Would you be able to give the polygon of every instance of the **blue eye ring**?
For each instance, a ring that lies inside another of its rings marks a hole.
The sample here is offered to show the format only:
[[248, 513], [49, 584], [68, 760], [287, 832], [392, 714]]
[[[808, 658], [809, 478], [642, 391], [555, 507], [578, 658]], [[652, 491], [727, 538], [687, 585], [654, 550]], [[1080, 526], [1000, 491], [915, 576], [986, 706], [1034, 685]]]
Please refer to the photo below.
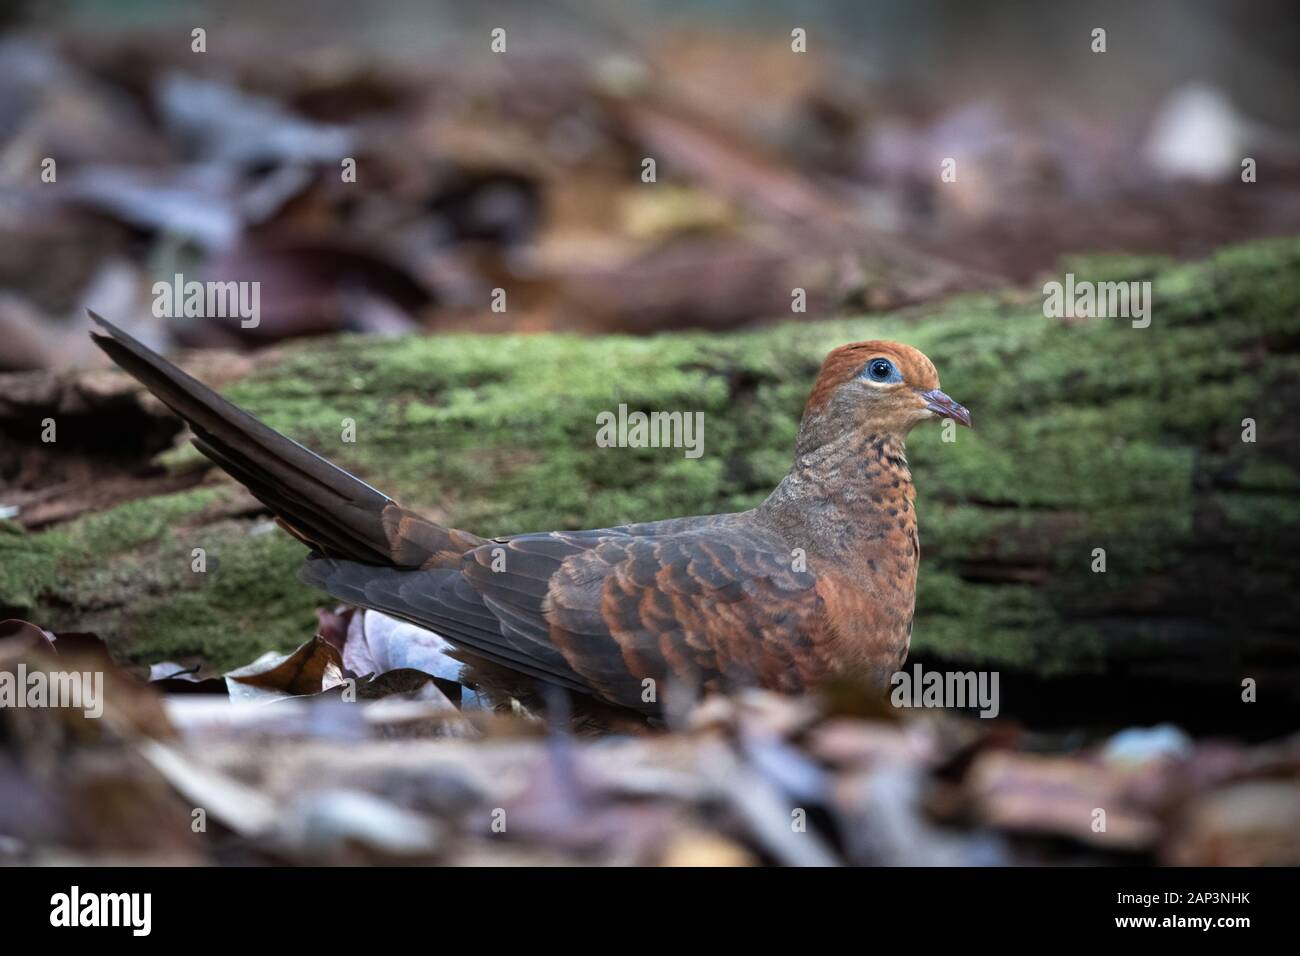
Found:
[[862, 377], [869, 381], [883, 384], [903, 382], [902, 375], [891, 361], [882, 357], [877, 357], [870, 360], [863, 369]]

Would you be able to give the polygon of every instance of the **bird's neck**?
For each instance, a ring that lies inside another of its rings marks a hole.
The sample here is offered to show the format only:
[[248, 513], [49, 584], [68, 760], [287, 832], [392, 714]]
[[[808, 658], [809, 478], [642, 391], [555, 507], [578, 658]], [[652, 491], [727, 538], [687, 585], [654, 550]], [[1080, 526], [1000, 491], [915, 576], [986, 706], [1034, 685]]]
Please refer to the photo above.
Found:
[[871, 541], [898, 538], [909, 550], [915, 539], [914, 489], [901, 435], [860, 433], [846, 434], [810, 449], [801, 447], [790, 472], [757, 511], [757, 518], [783, 534], [792, 545], [805, 548], [808, 553], [835, 559], [858, 560]]

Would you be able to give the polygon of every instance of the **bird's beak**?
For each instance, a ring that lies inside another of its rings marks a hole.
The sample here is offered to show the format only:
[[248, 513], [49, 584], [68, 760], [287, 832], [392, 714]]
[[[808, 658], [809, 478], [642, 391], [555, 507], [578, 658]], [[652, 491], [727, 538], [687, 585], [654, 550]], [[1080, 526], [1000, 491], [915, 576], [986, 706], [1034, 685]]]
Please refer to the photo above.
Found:
[[921, 393], [921, 397], [927, 401], [926, 408], [937, 415], [952, 419], [968, 428], [972, 427], [970, 411], [956, 402], [940, 389], [935, 389]]

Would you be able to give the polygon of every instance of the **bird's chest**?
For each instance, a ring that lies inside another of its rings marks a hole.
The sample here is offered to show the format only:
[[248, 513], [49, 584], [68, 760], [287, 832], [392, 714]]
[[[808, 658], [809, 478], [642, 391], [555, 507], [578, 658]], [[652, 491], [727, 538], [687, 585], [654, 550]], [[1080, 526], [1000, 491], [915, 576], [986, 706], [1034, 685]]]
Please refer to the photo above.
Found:
[[818, 557], [816, 570], [827, 609], [826, 616], [832, 636], [843, 657], [877, 674], [889, 674], [904, 662], [910, 642], [920, 555], [918, 530], [910, 481], [877, 491], [856, 509], [844, 509], [838, 517], [844, 531], [832, 547]]
[[914, 488], [906, 469], [884, 470], [873, 475], [874, 480], [859, 487], [851, 487], [834, 498], [830, 517], [840, 530], [828, 544], [825, 554], [831, 563], [857, 580], [865, 593], [889, 600], [901, 608], [905, 604], [910, 618], [920, 558], [920, 551]]
[[905, 661], [909, 645], [914, 604], [914, 574], [910, 584], [901, 579], [884, 585], [865, 582], [859, 577], [832, 571], [823, 573], [819, 578], [817, 588], [824, 610], [824, 629], [819, 642], [826, 653], [829, 670], [833, 672], [865, 672], [874, 682], [882, 685]]

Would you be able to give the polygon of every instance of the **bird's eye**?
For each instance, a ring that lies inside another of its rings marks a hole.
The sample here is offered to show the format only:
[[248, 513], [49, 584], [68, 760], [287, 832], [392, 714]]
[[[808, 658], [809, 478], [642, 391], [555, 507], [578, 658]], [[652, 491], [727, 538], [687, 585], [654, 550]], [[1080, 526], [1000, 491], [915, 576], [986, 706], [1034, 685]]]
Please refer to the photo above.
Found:
[[903, 379], [894, 365], [889, 360], [882, 358], [875, 358], [868, 363], [865, 370], [866, 376], [870, 381], [885, 383], [899, 382]]

